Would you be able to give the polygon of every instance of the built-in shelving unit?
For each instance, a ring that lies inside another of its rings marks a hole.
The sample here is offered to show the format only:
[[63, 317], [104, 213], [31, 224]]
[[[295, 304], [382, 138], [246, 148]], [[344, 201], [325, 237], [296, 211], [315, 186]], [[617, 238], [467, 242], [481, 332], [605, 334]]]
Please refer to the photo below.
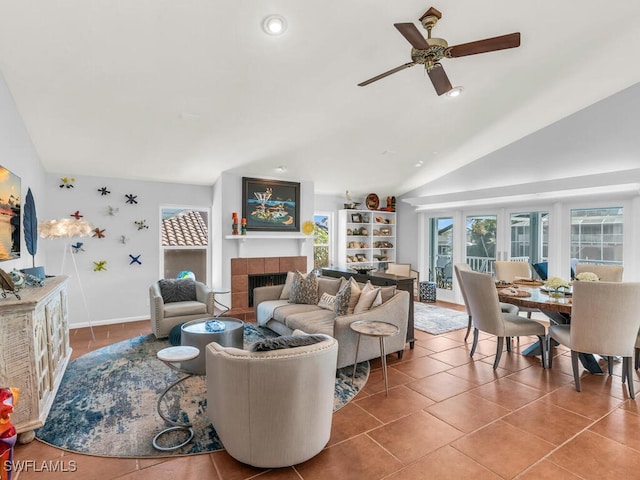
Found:
[[338, 266], [343, 268], [365, 266], [371, 266], [375, 267], [381, 262], [396, 262], [396, 212], [369, 210], [339, 210], [338, 221], [338, 237], [337, 256]]

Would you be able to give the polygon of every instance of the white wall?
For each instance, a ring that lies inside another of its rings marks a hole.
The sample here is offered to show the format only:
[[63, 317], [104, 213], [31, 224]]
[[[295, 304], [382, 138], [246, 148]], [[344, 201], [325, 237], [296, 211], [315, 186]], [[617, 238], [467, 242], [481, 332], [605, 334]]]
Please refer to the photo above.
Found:
[[[48, 275], [66, 274], [72, 277], [69, 283], [70, 324], [74, 327], [88, 325], [89, 317], [93, 325], [129, 319], [149, 319], [148, 286], [163, 275], [160, 269], [160, 206], [183, 206], [211, 208], [212, 187], [139, 181], [96, 177], [76, 177], [73, 188], [59, 188], [61, 176], [72, 176], [65, 174], [47, 174], [44, 194], [37, 205], [39, 220], [68, 218], [77, 210], [95, 227], [105, 230], [105, 238], [90, 237], [74, 238], [71, 243], [82, 242], [84, 251], [74, 254], [67, 253], [64, 267], [62, 263], [66, 241], [62, 239], [40, 239], [39, 246], [46, 252], [47, 258], [45, 269]], [[94, 271], [94, 262], [106, 260], [106, 271]], [[131, 264], [129, 254], [140, 255], [141, 265]], [[137, 204], [126, 204], [126, 194], [136, 195]], [[147, 229], [138, 230], [133, 221], [146, 221]], [[97, 190], [105, 186], [111, 193], [105, 197]], [[109, 206], [119, 209], [113, 217], [107, 213]], [[120, 240], [122, 234], [129, 239], [124, 245]], [[88, 314], [82, 298], [82, 289], [87, 302]], [[72, 259], [75, 259], [78, 270], [76, 277]]]
[[[41, 203], [45, 203], [44, 188], [44, 170], [19, 113], [2, 75], [0, 74], [0, 164], [21, 178], [21, 200], [23, 204], [29, 187], [35, 199], [36, 207]], [[24, 235], [21, 222], [21, 258], [0, 262], [0, 268], [7, 271], [24, 268], [32, 266], [32, 258], [27, 251], [24, 239]], [[35, 259], [36, 265], [41, 265], [45, 260], [45, 255], [39, 247]]]

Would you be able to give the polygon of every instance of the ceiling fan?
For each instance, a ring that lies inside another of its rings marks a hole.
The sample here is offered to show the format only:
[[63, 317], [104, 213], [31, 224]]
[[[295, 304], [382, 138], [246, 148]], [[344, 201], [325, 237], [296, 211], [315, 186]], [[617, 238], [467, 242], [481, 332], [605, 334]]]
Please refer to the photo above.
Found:
[[438, 96], [452, 90], [452, 86], [442, 66], [439, 61], [443, 58], [454, 58], [512, 48], [520, 46], [520, 32], [452, 46], [450, 48], [446, 40], [439, 38], [431, 38], [431, 30], [442, 16], [441, 12], [431, 6], [419, 19], [422, 25], [427, 31], [428, 36], [426, 40], [413, 23], [397, 23], [393, 25], [409, 42], [412, 46], [411, 55], [412, 61], [397, 67], [358, 84], [358, 86], [365, 86], [369, 84], [417, 64], [424, 65]]

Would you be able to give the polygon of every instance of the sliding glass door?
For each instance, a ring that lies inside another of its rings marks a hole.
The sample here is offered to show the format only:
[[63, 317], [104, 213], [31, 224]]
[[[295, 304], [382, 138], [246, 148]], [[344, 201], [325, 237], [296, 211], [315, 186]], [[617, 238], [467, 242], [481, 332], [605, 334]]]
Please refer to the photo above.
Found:
[[429, 233], [430, 237], [428, 262], [429, 266], [429, 280], [437, 283], [437, 288], [441, 289], [452, 290], [453, 286], [453, 267], [454, 223], [452, 217], [438, 217], [429, 219]]

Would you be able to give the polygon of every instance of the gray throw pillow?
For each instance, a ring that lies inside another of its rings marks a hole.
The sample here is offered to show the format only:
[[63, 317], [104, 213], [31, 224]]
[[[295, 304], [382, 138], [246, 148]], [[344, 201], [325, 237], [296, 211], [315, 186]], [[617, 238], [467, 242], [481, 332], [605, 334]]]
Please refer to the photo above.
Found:
[[185, 301], [196, 301], [196, 291], [195, 282], [191, 279], [161, 279], [159, 283], [160, 290], [164, 303], [169, 303]]
[[319, 335], [291, 335], [289, 336], [283, 336], [259, 340], [250, 345], [249, 351], [254, 352], [259, 352], [293, 348], [303, 346], [312, 345], [324, 341], [326, 337]]
[[305, 278], [300, 272], [296, 271], [294, 277], [289, 298], [289, 303], [300, 304], [306, 304], [315, 305], [318, 301], [318, 282], [316, 274], [313, 272], [308, 273]]
[[347, 314], [348, 308], [350, 302], [351, 296], [351, 283], [346, 281], [337, 293], [335, 297], [334, 304], [334, 313], [336, 317], [343, 316]]

